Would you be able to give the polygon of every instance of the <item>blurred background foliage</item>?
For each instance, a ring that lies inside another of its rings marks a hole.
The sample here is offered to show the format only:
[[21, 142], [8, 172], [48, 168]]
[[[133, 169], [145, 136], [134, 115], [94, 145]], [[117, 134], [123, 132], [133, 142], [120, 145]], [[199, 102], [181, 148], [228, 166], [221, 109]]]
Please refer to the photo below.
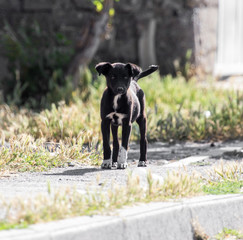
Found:
[[[7, 23], [5, 23], [5, 27], [2, 33], [2, 39], [1, 43], [3, 46], [4, 54], [8, 60], [8, 67], [9, 73], [8, 77], [1, 80], [1, 88], [3, 91], [4, 97], [4, 101], [8, 104], [36, 109], [45, 108], [50, 108], [52, 103], [57, 103], [63, 99], [68, 104], [72, 99], [72, 95], [74, 88], [72, 85], [71, 76], [66, 76], [66, 70], [74, 53], [74, 49], [70, 41], [62, 32], [48, 31], [41, 28], [37, 21], [29, 24], [29, 22], [22, 22], [16, 31]], [[84, 100], [87, 100], [89, 94], [87, 90], [88, 86], [91, 82], [91, 76], [87, 68], [82, 75], [82, 81], [79, 82], [79, 88]]]
[[[97, 16], [87, 26], [84, 32], [78, 33], [76, 44], [63, 28], [50, 26], [48, 29], [36, 20], [31, 22], [24, 19], [15, 27], [6, 20], [1, 33], [1, 51], [7, 59], [9, 74], [0, 80], [2, 96], [0, 108], [0, 123], [1, 133], [7, 139], [20, 134], [29, 134], [36, 139], [44, 137], [48, 141], [68, 141], [82, 134], [88, 143], [92, 138], [101, 139], [100, 132], [99, 103], [105, 86], [105, 77], [98, 77], [94, 67], [97, 62], [97, 42], [106, 37], [107, 32], [112, 31], [112, 22], [115, 12], [112, 0], [92, 1], [94, 9], [88, 9]], [[148, 139], [152, 141], [161, 140], [166, 141], [189, 140], [197, 141], [214, 139], [219, 140], [241, 138], [243, 134], [243, 93], [215, 88], [210, 81], [203, 85], [197, 81], [196, 70], [191, 60], [193, 56], [192, 49], [187, 49], [184, 57], [173, 62], [173, 71], [169, 74], [162, 76], [155, 74], [138, 82], [146, 94], [148, 122]], [[132, 139], [139, 140], [139, 131], [138, 126], [134, 124]], [[70, 64], [74, 71], [70, 74]], [[103, 21], [101, 27], [99, 20]]]
[[[39, 111], [46, 108], [50, 109], [52, 104], [58, 104], [58, 102], [63, 101], [68, 104], [74, 100], [77, 95], [84, 102], [90, 100], [91, 88], [98, 87], [99, 82], [95, 73], [94, 67], [98, 60], [95, 55], [103, 39], [110, 40], [113, 29], [113, 20], [116, 13], [114, 5], [119, 6], [120, 0], [89, 0], [81, 7], [75, 1], [71, 1], [77, 9], [91, 13], [88, 22], [84, 23], [83, 30], [76, 33], [75, 37], [71, 36], [69, 31], [66, 26], [55, 24], [47, 26], [40, 20], [25, 17], [20, 20], [17, 25], [12, 22], [12, 18], [5, 17], [11, 22], [4, 20], [4, 25], [0, 33], [1, 38], [0, 47], [1, 52], [7, 61], [8, 74], [0, 78], [1, 98], [1, 102], [12, 106], [23, 107]], [[192, 50], [188, 49], [183, 59], [175, 60], [172, 73], [175, 77], [178, 73], [184, 77], [186, 81], [193, 77], [195, 73], [191, 63], [192, 55]], [[56, 3], [55, 7], [62, 9], [60, 14], [71, 6], [67, 5]], [[132, 6], [122, 7], [130, 13]], [[150, 7], [159, 3], [155, 2], [149, 7], [149, 12], [154, 11]], [[33, 13], [29, 11], [26, 9], [24, 13]], [[139, 4], [138, 8], [141, 8], [141, 4]], [[142, 49], [147, 48], [142, 45]], [[134, 29], [135, 32], [140, 29]], [[22, 8], [27, 7], [23, 5]], [[134, 9], [131, 11], [138, 11]], [[126, 58], [129, 60], [130, 56]]]

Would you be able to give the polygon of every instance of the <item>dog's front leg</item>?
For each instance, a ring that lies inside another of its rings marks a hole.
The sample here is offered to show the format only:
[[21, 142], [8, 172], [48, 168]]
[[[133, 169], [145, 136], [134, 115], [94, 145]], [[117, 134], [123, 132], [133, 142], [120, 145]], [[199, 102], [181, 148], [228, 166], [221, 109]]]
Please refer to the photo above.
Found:
[[120, 145], [119, 147], [118, 131], [118, 126], [111, 125], [112, 134], [113, 138], [113, 146], [112, 161], [112, 169], [116, 169], [118, 166], [117, 162], [119, 151], [119, 149]]
[[118, 168], [120, 168], [124, 169], [128, 166], [127, 161], [127, 155], [128, 145], [130, 137], [132, 126], [130, 121], [124, 121], [122, 125], [122, 145], [119, 152], [118, 161]]
[[101, 166], [101, 168], [106, 169], [111, 168], [112, 162], [111, 156], [110, 141], [110, 125], [111, 121], [108, 119], [103, 119], [101, 123], [101, 127], [103, 140], [103, 154], [104, 158], [103, 162]]

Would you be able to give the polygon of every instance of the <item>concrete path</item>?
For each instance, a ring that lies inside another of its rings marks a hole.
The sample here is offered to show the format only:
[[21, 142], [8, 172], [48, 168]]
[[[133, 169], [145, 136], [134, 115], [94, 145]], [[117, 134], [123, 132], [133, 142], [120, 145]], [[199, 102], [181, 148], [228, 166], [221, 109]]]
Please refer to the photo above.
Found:
[[[167, 203], [154, 203], [127, 208], [117, 211], [116, 216], [106, 216], [84, 217], [33, 226], [25, 230], [0, 231], [0, 240], [15, 239], [41, 239], [94, 239], [97, 237], [100, 239], [159, 239], [193, 239], [191, 220], [197, 220], [207, 233], [211, 235], [221, 231], [223, 227], [243, 229], [243, 195], [226, 196], [211, 196]], [[139, 155], [139, 146], [136, 144], [131, 144], [129, 154], [129, 166], [128, 170], [103, 170], [98, 167], [85, 166], [77, 164], [73, 167], [53, 169], [47, 172], [37, 173], [21, 173], [13, 175], [8, 175], [0, 178], [0, 195], [5, 198], [14, 198], [19, 195], [23, 197], [29, 196], [33, 196], [40, 193], [47, 194], [47, 186], [49, 182], [52, 188], [58, 188], [68, 186], [75, 186], [79, 192], [84, 192], [87, 186], [96, 188], [101, 186], [105, 189], [109, 187], [114, 180], [117, 184], [123, 185], [126, 184], [127, 176], [126, 172], [131, 171], [135, 174], [140, 176], [141, 182], [145, 181], [148, 169], [152, 172], [153, 177], [162, 181], [168, 171], [180, 168], [185, 165], [188, 172], [198, 171], [204, 175], [209, 167], [210, 168], [221, 160], [229, 161], [234, 160], [243, 160], [243, 141], [236, 141], [224, 143], [186, 143], [176, 144], [154, 143], [149, 145], [148, 151], [149, 167], [147, 168], [136, 168]]]

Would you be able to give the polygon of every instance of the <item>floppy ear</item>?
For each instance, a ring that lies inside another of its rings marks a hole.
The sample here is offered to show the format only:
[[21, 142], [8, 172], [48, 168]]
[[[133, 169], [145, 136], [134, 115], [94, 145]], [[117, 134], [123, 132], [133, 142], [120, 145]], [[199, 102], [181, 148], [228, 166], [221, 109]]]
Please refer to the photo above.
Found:
[[111, 63], [107, 62], [102, 62], [98, 64], [95, 66], [95, 67], [97, 71], [99, 74], [99, 75], [104, 74], [102, 75], [107, 75], [108, 72], [111, 67], [112, 69], [112, 67]]
[[129, 63], [124, 66], [127, 68], [128, 68], [129, 72], [133, 78], [136, 76], [142, 71], [140, 67], [135, 64], [131, 63]]

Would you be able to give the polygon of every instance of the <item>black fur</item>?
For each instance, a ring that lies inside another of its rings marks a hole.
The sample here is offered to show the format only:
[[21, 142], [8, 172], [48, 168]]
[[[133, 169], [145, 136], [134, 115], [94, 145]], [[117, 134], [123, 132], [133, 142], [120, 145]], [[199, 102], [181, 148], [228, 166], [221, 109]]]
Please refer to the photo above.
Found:
[[[137, 65], [129, 63], [125, 64], [121, 63], [115, 63], [103, 62], [96, 65], [96, 69], [99, 74], [102, 74], [106, 77], [107, 87], [104, 92], [101, 101], [101, 107], [100, 111], [101, 117], [101, 127], [103, 139], [104, 159], [109, 159], [111, 154], [110, 143], [110, 127], [113, 135], [113, 148], [112, 163], [117, 162], [120, 145], [118, 139], [118, 126], [122, 124], [122, 145], [127, 151], [132, 125], [135, 120], [138, 124], [140, 129], [140, 153], [139, 166], [146, 166], [147, 158], [146, 120], [145, 109], [145, 98], [143, 90], [139, 86], [136, 81], [152, 73], [158, 69], [158, 66], [153, 65], [143, 72]], [[119, 121], [119, 116], [123, 116], [123, 119]]]

